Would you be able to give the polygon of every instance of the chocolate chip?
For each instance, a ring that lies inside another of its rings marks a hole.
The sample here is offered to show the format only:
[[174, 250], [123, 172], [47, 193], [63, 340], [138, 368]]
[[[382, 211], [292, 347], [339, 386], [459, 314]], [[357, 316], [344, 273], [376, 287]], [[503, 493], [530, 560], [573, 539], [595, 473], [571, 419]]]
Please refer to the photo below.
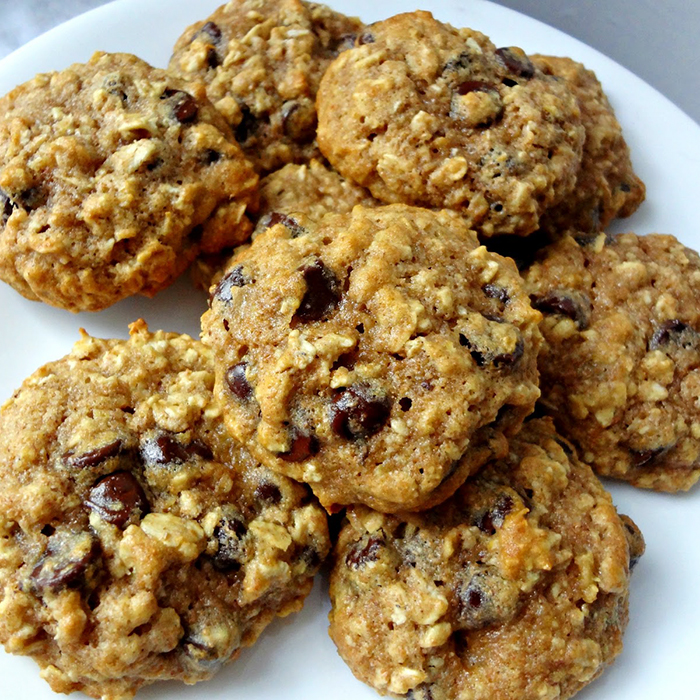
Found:
[[193, 39], [200, 37], [214, 44], [219, 44], [222, 37], [222, 33], [220, 27], [215, 23], [211, 21], [207, 21], [197, 32], [194, 36]]
[[205, 460], [212, 460], [214, 456], [212, 449], [202, 441], [196, 439], [185, 448], [190, 456], [198, 456]]
[[699, 338], [697, 332], [685, 323], [677, 319], [669, 320], [664, 322], [655, 329], [648, 343], [648, 350], [663, 349], [670, 345], [681, 347], [685, 349], [689, 349], [697, 347]]
[[213, 297], [224, 302], [232, 302], [232, 289], [235, 287], [241, 288], [250, 282], [243, 272], [242, 265], [237, 265], [222, 278], [213, 292]]
[[503, 369], [513, 368], [521, 359], [524, 353], [524, 344], [523, 339], [519, 337], [512, 352], [506, 353], [500, 353], [493, 356], [492, 363], [496, 368]]
[[357, 37], [356, 42], [357, 46], [374, 43], [376, 41], [374, 36], [370, 31], [365, 31]]
[[288, 462], [301, 462], [318, 453], [319, 449], [319, 445], [318, 440], [315, 435], [295, 427], [290, 428], [290, 445], [289, 450], [278, 455], [282, 459]]
[[97, 513], [103, 520], [122, 528], [132, 519], [132, 515], [137, 515], [139, 519], [148, 512], [148, 502], [142, 487], [132, 473], [120, 470], [101, 479], [93, 486], [85, 503], [89, 508]]
[[469, 67], [471, 62], [471, 56], [469, 52], [464, 52], [455, 58], [448, 61], [443, 68], [443, 72], [449, 72], [461, 70]]
[[190, 455], [186, 448], [171, 435], [166, 433], [163, 433], [154, 438], [150, 438], [144, 441], [141, 446], [141, 453], [142, 457], [147, 464], [158, 464], [181, 463], [187, 461]]
[[644, 450], [635, 450], [630, 448], [630, 453], [632, 465], [633, 467], [651, 466], [662, 456], [672, 449], [672, 446], [663, 446], [661, 447]]
[[198, 105], [195, 99], [187, 92], [180, 90], [174, 90], [170, 88], [166, 88], [161, 98], [169, 100], [171, 113], [174, 119], [183, 124], [192, 122], [196, 120], [198, 113]]
[[481, 81], [470, 80], [463, 82], [457, 86], [456, 91], [461, 95], [465, 95], [472, 92], [497, 92], [496, 88], [492, 85]]
[[112, 75], [106, 78], [103, 84], [107, 93], [116, 97], [125, 105], [128, 104], [128, 95], [126, 91], [126, 87], [120, 77]]
[[220, 160], [222, 156], [220, 152], [213, 149], [206, 149], [203, 153], [204, 162], [208, 165], [214, 164]]
[[230, 391], [239, 399], [244, 401], [250, 399], [253, 395], [253, 390], [246, 377], [246, 372], [247, 362], [241, 362], [230, 367], [225, 374], [226, 383]]
[[384, 542], [382, 538], [376, 535], [372, 535], [354, 544], [346, 556], [345, 562], [348, 567], [358, 568], [363, 566], [370, 562], [378, 561], [379, 557], [379, 550], [384, 546]]
[[217, 571], [228, 573], [237, 571], [241, 568], [244, 558], [244, 546], [242, 541], [247, 532], [247, 528], [242, 519], [234, 516], [225, 516], [215, 528], [213, 534], [218, 543], [217, 553], [212, 558], [212, 562]]
[[275, 505], [279, 504], [282, 498], [281, 492], [278, 486], [271, 482], [262, 482], [255, 490], [254, 494], [257, 499]]
[[474, 525], [487, 535], [494, 535], [497, 528], [501, 527], [506, 517], [512, 509], [514, 504], [512, 497], [506, 494], [501, 494], [491, 508], [477, 515], [474, 520]]
[[408, 692], [404, 697], [408, 700], [434, 700], [434, 697], [431, 691], [431, 686], [426, 684], [422, 684], [408, 691]]
[[317, 119], [315, 105], [307, 100], [304, 103], [294, 100], [283, 103], [280, 113], [283, 131], [286, 136], [298, 143], [308, 143], [314, 140], [316, 135]]
[[455, 590], [457, 606], [457, 614], [462, 629], [479, 629], [496, 621], [497, 617], [496, 611], [489, 588], [487, 578], [484, 574], [478, 573], [473, 575], [468, 584], [459, 586]]
[[331, 429], [337, 434], [349, 439], [366, 439], [378, 432], [388, 420], [391, 410], [391, 401], [384, 391], [364, 382], [360, 382], [344, 389], [334, 397], [330, 410]]
[[460, 333], [459, 336], [459, 341], [460, 345], [468, 349], [472, 358], [478, 367], [484, 367], [487, 363], [487, 358], [485, 354], [476, 348], [476, 347], [464, 334]]
[[211, 669], [216, 668], [224, 663], [225, 659], [221, 658], [215, 645], [207, 640], [206, 631], [203, 630], [198, 632], [188, 627], [180, 643], [181, 647], [190, 660], [199, 666], [206, 669]]
[[17, 208], [15, 204], [6, 192], [0, 189], [0, 224], [4, 227], [15, 209]]
[[104, 446], [87, 452], [77, 457], [73, 457], [70, 461], [71, 465], [79, 469], [91, 468], [119, 454], [122, 448], [122, 441], [118, 439]]
[[485, 295], [490, 298], [496, 299], [506, 305], [510, 300], [510, 296], [508, 291], [505, 287], [487, 282], [482, 288]]
[[496, 49], [496, 55], [498, 59], [507, 70], [516, 75], [523, 78], [528, 79], [532, 78], [535, 74], [535, 70], [534, 66], [527, 56], [521, 49], [514, 47], [504, 47]]
[[402, 397], [399, 401], [399, 405], [402, 411], [406, 412], [410, 410], [412, 406], [412, 401], [410, 398], [406, 397]]
[[252, 134], [256, 131], [258, 124], [255, 116], [247, 105], [239, 103], [239, 107], [241, 112], [241, 119], [239, 123], [235, 128], [235, 137], [238, 143], [242, 144], [249, 139]]
[[626, 183], [622, 183], [618, 186], [620, 190], [625, 193], [629, 193], [631, 190], [631, 186]]
[[290, 231], [292, 238], [296, 238], [299, 236], [306, 234], [306, 229], [300, 225], [294, 218], [286, 214], [279, 212], [270, 212], [261, 218], [260, 223], [260, 227], [269, 228], [278, 224], [282, 224], [284, 226]]
[[634, 521], [628, 515], [620, 514], [620, 518], [625, 528], [625, 532], [629, 550], [630, 558], [629, 566], [631, 571], [635, 567], [645, 550], [645, 544], [643, 536], [640, 530]]
[[590, 311], [590, 300], [583, 294], [578, 294], [560, 290], [548, 291], [543, 295], [539, 296], [535, 295], [531, 296], [532, 306], [536, 309], [546, 314], [557, 314], [565, 316], [569, 318], [575, 322], [578, 329], [582, 330], [588, 327]]
[[356, 34], [345, 34], [333, 40], [329, 44], [328, 50], [332, 55], [336, 56], [340, 53], [353, 47], [355, 43], [357, 36]]
[[320, 260], [316, 259], [312, 262], [303, 266], [299, 269], [306, 285], [306, 289], [299, 306], [294, 315], [295, 321], [308, 322], [321, 320], [326, 314], [336, 307], [340, 299], [339, 284], [335, 274]]
[[30, 575], [30, 579], [35, 588], [41, 591], [45, 589], [53, 591], [81, 582], [89, 565], [97, 556], [99, 547], [96, 538], [88, 532], [66, 534], [56, 534], [50, 538], [46, 553], [35, 567]]
[[207, 51], [206, 59], [207, 65], [211, 70], [221, 65], [221, 59], [217, 51], [214, 47], [210, 47]]

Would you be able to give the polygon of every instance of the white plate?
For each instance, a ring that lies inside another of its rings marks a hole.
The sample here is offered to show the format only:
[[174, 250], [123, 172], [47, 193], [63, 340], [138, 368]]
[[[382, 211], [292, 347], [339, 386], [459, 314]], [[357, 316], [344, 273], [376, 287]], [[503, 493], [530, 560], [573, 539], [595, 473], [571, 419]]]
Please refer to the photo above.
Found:
[[[700, 649], [700, 491], [674, 496], [650, 493], [615, 484], [611, 486], [617, 506], [636, 520], [646, 536], [647, 552], [636, 569], [632, 584], [631, 617], [623, 654], [602, 677], [576, 697], [582, 700], [697, 700], [700, 696], [697, 667]], [[510, 10], [481, 0], [425, 0], [424, 5], [442, 20], [484, 31], [498, 45], [520, 45], [527, 51], [571, 56], [597, 71], [625, 129], [636, 169], [648, 186], [648, 199], [633, 218], [615, 223], [616, 230], [671, 232], [694, 248], [700, 248], [700, 128], [659, 93], [603, 55], [560, 32]], [[376, 700], [376, 693], [355, 680], [338, 656], [327, 634], [325, 582], [320, 580], [301, 614], [272, 624], [257, 644], [210, 682], [190, 688], [173, 682], [147, 687], [138, 695], [145, 700], [222, 700], [234, 697], [246, 700], [298, 699], [309, 700]], [[35, 368], [68, 352], [81, 326], [97, 337], [125, 336], [127, 324], [141, 315], [154, 328], [198, 334], [204, 299], [183, 279], [153, 300], [129, 299], [101, 313], [75, 315], [23, 299], [7, 286], [0, 284], [0, 327], [6, 339], [0, 348], [0, 400], [6, 399]], [[0, 95], [41, 71], [63, 68], [75, 61], [86, 61], [94, 50], [133, 52], [156, 65], [166, 66], [173, 43], [187, 25], [208, 15], [219, 4], [218, 0], [120, 0], [72, 20], [37, 39], [0, 62]], [[50, 700], [54, 697], [30, 659], [0, 654], [0, 698]], [[335, 9], [373, 21], [416, 8], [417, 0], [330, 0]]]

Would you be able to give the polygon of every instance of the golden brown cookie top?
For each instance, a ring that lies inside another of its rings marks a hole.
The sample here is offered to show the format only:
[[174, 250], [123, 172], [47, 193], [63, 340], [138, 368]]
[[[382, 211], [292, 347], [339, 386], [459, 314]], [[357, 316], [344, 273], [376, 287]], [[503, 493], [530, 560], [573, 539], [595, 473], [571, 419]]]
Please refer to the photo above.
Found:
[[545, 314], [541, 326], [545, 341], [540, 359], [542, 401], [553, 414], [561, 431], [579, 445], [582, 457], [601, 474], [627, 480], [638, 486], [666, 491], [686, 490], [700, 478], [700, 416], [697, 400], [700, 390], [700, 257], [671, 236], [622, 234], [610, 239], [603, 234], [590, 244], [579, 244], [570, 235], [540, 252], [541, 258], [526, 273], [526, 282], [535, 307]]
[[538, 313], [532, 310], [513, 262], [487, 252], [457, 213], [393, 205], [373, 208], [355, 207], [351, 213], [312, 220], [298, 215], [281, 215], [232, 261], [211, 297], [211, 310], [202, 317], [203, 339], [214, 349], [217, 366], [217, 393], [229, 428], [269, 467], [308, 483], [327, 508], [360, 501], [382, 510], [419, 509], [443, 500], [479, 465], [488, 444], [516, 431], [538, 395], [535, 359], [539, 342]]
[[175, 278], [200, 251], [213, 252], [247, 239], [251, 226], [245, 214], [254, 201], [257, 177], [235, 142], [227, 124], [207, 100], [202, 89], [171, 76], [130, 55], [96, 53], [87, 64], [76, 64], [60, 72], [39, 75], [0, 99], [0, 277], [25, 296], [73, 311], [102, 309], [127, 296], [139, 293], [152, 296]]
[[517, 700], [546, 697], [568, 698], [594, 678], [621, 650], [621, 637], [626, 625], [631, 546], [638, 557], [643, 550], [643, 539], [633, 522], [620, 520], [609, 496], [588, 466], [577, 460], [572, 447], [556, 434], [548, 420], [530, 420], [510, 443], [508, 456], [487, 465], [438, 508], [416, 514], [384, 515], [360, 506], [350, 507], [334, 553], [331, 586], [330, 635], [356, 677], [382, 692], [419, 700], [445, 700], [463, 696], [479, 700]]
[[358, 19], [346, 17], [324, 5], [297, 0], [235, 0], [220, 7], [208, 18], [189, 27], [176, 43], [168, 70], [186, 79], [202, 81], [211, 100], [231, 125], [245, 152], [261, 172], [269, 172], [291, 162], [305, 162], [318, 153], [315, 142], [317, 118], [314, 102], [321, 77], [329, 63], [345, 48], [350, 45], [363, 25]]
[[214, 377], [210, 350], [187, 336], [148, 331], [143, 321], [132, 324], [130, 340], [101, 340], [84, 335], [69, 355], [36, 371], [0, 410], [0, 534], [0, 640], [10, 652], [32, 655], [56, 692], [83, 691], [95, 697], [130, 698], [141, 685], [160, 679], [177, 679], [191, 683], [211, 677], [219, 667], [253, 642], [272, 618], [298, 610], [329, 547], [326, 516], [304, 487], [259, 465], [244, 448], [230, 438], [212, 401]]
[[430, 13], [420, 11], [398, 15], [372, 25], [357, 38], [355, 47], [342, 53], [328, 68], [318, 92], [319, 128], [318, 141], [322, 152], [341, 174], [368, 188], [377, 199], [431, 207], [447, 207], [461, 212], [478, 232], [487, 236], [502, 233], [526, 235], [535, 230], [543, 210], [557, 203], [572, 189], [580, 162], [584, 136], [579, 107], [566, 85], [542, 73], [519, 48], [496, 48], [485, 35], [469, 29], [457, 29], [434, 19]]

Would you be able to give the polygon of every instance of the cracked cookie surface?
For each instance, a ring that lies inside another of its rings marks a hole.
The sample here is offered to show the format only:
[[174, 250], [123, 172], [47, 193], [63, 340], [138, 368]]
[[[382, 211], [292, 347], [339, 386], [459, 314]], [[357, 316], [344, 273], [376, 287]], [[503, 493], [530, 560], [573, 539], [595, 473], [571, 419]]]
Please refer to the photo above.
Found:
[[138, 294], [152, 296], [173, 281], [201, 251], [212, 253], [247, 239], [251, 228], [245, 212], [255, 200], [256, 174], [236, 144], [229, 128], [198, 87], [189, 85], [131, 55], [96, 53], [87, 64], [76, 64], [60, 72], [39, 75], [0, 99], [0, 277], [26, 297], [73, 311], [102, 309], [129, 295]]
[[244, 448], [230, 438], [211, 399], [214, 380], [210, 350], [187, 336], [149, 332], [142, 321], [132, 325], [130, 340], [101, 340], [84, 336], [69, 355], [36, 371], [2, 408], [0, 418], [0, 639], [8, 652], [33, 656], [55, 692], [82, 691], [96, 698], [130, 698], [142, 684], [175, 678], [190, 684], [211, 677], [219, 667], [252, 643], [275, 616], [298, 611], [312, 585], [312, 578], [329, 547], [326, 516], [306, 488], [259, 465]]
[[202, 81], [211, 100], [228, 121], [247, 155], [261, 172], [269, 172], [291, 162], [305, 162], [318, 153], [315, 141], [317, 123], [315, 101], [318, 85], [327, 66], [342, 50], [350, 45], [363, 25], [358, 19], [347, 17], [323, 5], [296, 0], [234, 0], [218, 8], [210, 17], [189, 27], [175, 44], [169, 70], [185, 79]]
[[578, 102], [564, 83], [542, 73], [518, 47], [496, 48], [485, 35], [469, 29], [456, 29], [434, 19], [430, 13], [418, 11], [399, 15], [370, 26], [357, 38], [355, 47], [342, 53], [329, 67], [321, 82], [317, 100], [319, 119], [318, 140], [321, 151], [341, 174], [368, 188], [377, 199], [429, 207], [446, 207], [459, 211], [481, 235], [510, 234], [527, 235], [537, 228], [541, 212], [559, 202], [572, 189], [581, 160], [584, 135]]
[[415, 700], [449, 700], [457, 697], [475, 700], [534, 700], [542, 698], [568, 698], [596, 677], [621, 650], [628, 609], [629, 570], [645, 548], [640, 532], [629, 518], [617, 514], [610, 498], [588, 466], [577, 460], [572, 447], [556, 434], [549, 420], [528, 420], [504, 459], [490, 463], [439, 507], [419, 514], [383, 515], [362, 506], [350, 506], [334, 552], [330, 588], [331, 596], [330, 635], [356, 677], [380, 691]]
[[477, 469], [491, 450], [504, 450], [504, 434], [514, 434], [538, 397], [536, 365], [539, 314], [531, 308], [513, 262], [487, 252], [457, 213], [395, 205], [371, 208], [357, 206], [347, 215], [327, 215], [316, 221], [296, 215], [281, 217], [232, 260], [211, 297], [211, 309], [202, 318], [203, 340], [216, 351], [217, 393], [229, 428], [265, 465], [309, 484], [324, 505], [332, 510], [346, 503], [363, 502], [381, 510], [420, 509], [447, 498], [471, 472]]
[[688, 490], [700, 477], [700, 305], [700, 257], [671, 236], [622, 234], [610, 239], [602, 234], [594, 241], [582, 246], [569, 236], [540, 252], [541, 258], [526, 273], [526, 283], [535, 307], [545, 315], [541, 327], [545, 340], [540, 357], [542, 403], [553, 415], [562, 433], [580, 446], [580, 454], [599, 474], [629, 481], [638, 486], [665, 491]]

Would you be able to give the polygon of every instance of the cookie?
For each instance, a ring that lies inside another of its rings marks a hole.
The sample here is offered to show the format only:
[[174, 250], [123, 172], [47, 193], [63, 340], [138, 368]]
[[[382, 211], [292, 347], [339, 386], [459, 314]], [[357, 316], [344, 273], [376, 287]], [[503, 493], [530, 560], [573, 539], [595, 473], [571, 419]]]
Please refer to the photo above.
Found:
[[628, 615], [629, 570], [644, 549], [642, 536], [630, 518], [620, 519], [610, 498], [588, 466], [577, 460], [570, 445], [557, 436], [548, 420], [530, 420], [510, 445], [508, 457], [489, 464], [440, 507], [420, 514], [383, 515], [359, 505], [349, 508], [334, 554], [331, 582], [330, 633], [341, 655], [356, 676], [381, 692], [416, 700], [450, 700], [454, 698], [514, 700], [567, 699], [592, 680], [619, 654]]
[[[282, 214], [291, 214], [299, 211], [315, 220], [327, 213], [349, 213], [355, 205], [374, 206], [379, 204], [366, 190], [348, 181], [316, 159], [312, 159], [308, 164], [289, 164], [265, 177], [260, 182], [260, 202], [257, 219], [259, 223], [256, 229], [264, 230]], [[206, 291], [214, 284], [218, 283], [228, 260], [234, 251], [229, 251], [212, 256], [202, 256], [192, 265], [191, 272], [195, 286]]]
[[178, 40], [168, 70], [184, 79], [201, 81], [205, 84], [208, 96], [232, 127], [244, 151], [261, 172], [271, 172], [290, 162], [303, 163], [319, 153], [315, 142], [317, 118], [314, 104], [319, 82], [327, 66], [342, 50], [350, 45], [363, 25], [358, 19], [347, 17], [323, 5], [296, 0], [233, 0], [215, 11], [210, 17], [189, 27]]
[[317, 100], [319, 118], [318, 142], [322, 152], [338, 172], [370, 190], [374, 197], [384, 201], [458, 210], [484, 236], [509, 233], [526, 235], [537, 229], [542, 212], [558, 203], [573, 188], [581, 160], [585, 134], [577, 101], [565, 83], [546, 75], [518, 48], [496, 48], [484, 34], [468, 29], [457, 29], [435, 20], [429, 12], [405, 13], [374, 24], [357, 38], [355, 47], [342, 53], [329, 67], [322, 80]]
[[574, 189], [563, 201], [546, 212], [540, 224], [543, 229], [556, 233], [571, 229], [580, 233], [587, 232], [595, 233], [605, 229], [614, 218], [631, 216], [645, 198], [645, 186], [633, 170], [629, 150], [622, 133], [622, 129], [596, 75], [581, 64], [569, 58], [538, 55], [532, 55], [531, 59], [534, 65], [546, 74], [560, 78], [567, 84], [579, 101], [582, 122], [585, 129], [585, 139], [581, 166]]
[[579, 445], [581, 455], [599, 474], [625, 480], [641, 487], [667, 491], [688, 490], [700, 477], [700, 308], [700, 256], [670, 236], [625, 234], [609, 239], [603, 234], [587, 246], [568, 236], [543, 251], [543, 258], [530, 267], [525, 278], [535, 307], [545, 314], [541, 326], [545, 341], [539, 362], [543, 405], [554, 417], [561, 432]]
[[154, 295], [177, 277], [201, 251], [212, 253], [247, 239], [251, 228], [245, 212], [255, 202], [256, 174], [238, 147], [226, 123], [206, 99], [202, 88], [182, 82], [130, 55], [96, 53], [87, 64], [76, 64], [60, 72], [39, 75], [0, 99], [0, 277], [26, 297], [73, 311], [100, 310], [132, 294]]
[[538, 397], [536, 363], [539, 313], [532, 309], [513, 262], [487, 252], [457, 213], [393, 205], [371, 208], [357, 206], [347, 215], [327, 215], [317, 221], [297, 215], [281, 215], [232, 261], [210, 299], [211, 308], [202, 318], [203, 340], [214, 349], [217, 366], [216, 392], [230, 430], [268, 467], [309, 484], [326, 508], [332, 511], [345, 504], [361, 502], [381, 510], [422, 509], [446, 499], [481, 464], [491, 450], [504, 450], [503, 435], [515, 433]]
[[8, 652], [33, 656], [54, 691], [67, 693], [80, 690], [96, 698], [131, 698], [140, 686], [161, 679], [178, 679], [190, 684], [211, 677], [223, 663], [236, 657], [242, 647], [251, 645], [272, 618], [299, 610], [329, 545], [326, 516], [304, 487], [262, 467], [228, 435], [212, 402], [213, 373], [210, 350], [187, 336], [148, 331], [143, 321], [132, 324], [130, 340], [100, 340], [84, 335], [67, 357], [40, 368], [0, 410], [0, 639]]

